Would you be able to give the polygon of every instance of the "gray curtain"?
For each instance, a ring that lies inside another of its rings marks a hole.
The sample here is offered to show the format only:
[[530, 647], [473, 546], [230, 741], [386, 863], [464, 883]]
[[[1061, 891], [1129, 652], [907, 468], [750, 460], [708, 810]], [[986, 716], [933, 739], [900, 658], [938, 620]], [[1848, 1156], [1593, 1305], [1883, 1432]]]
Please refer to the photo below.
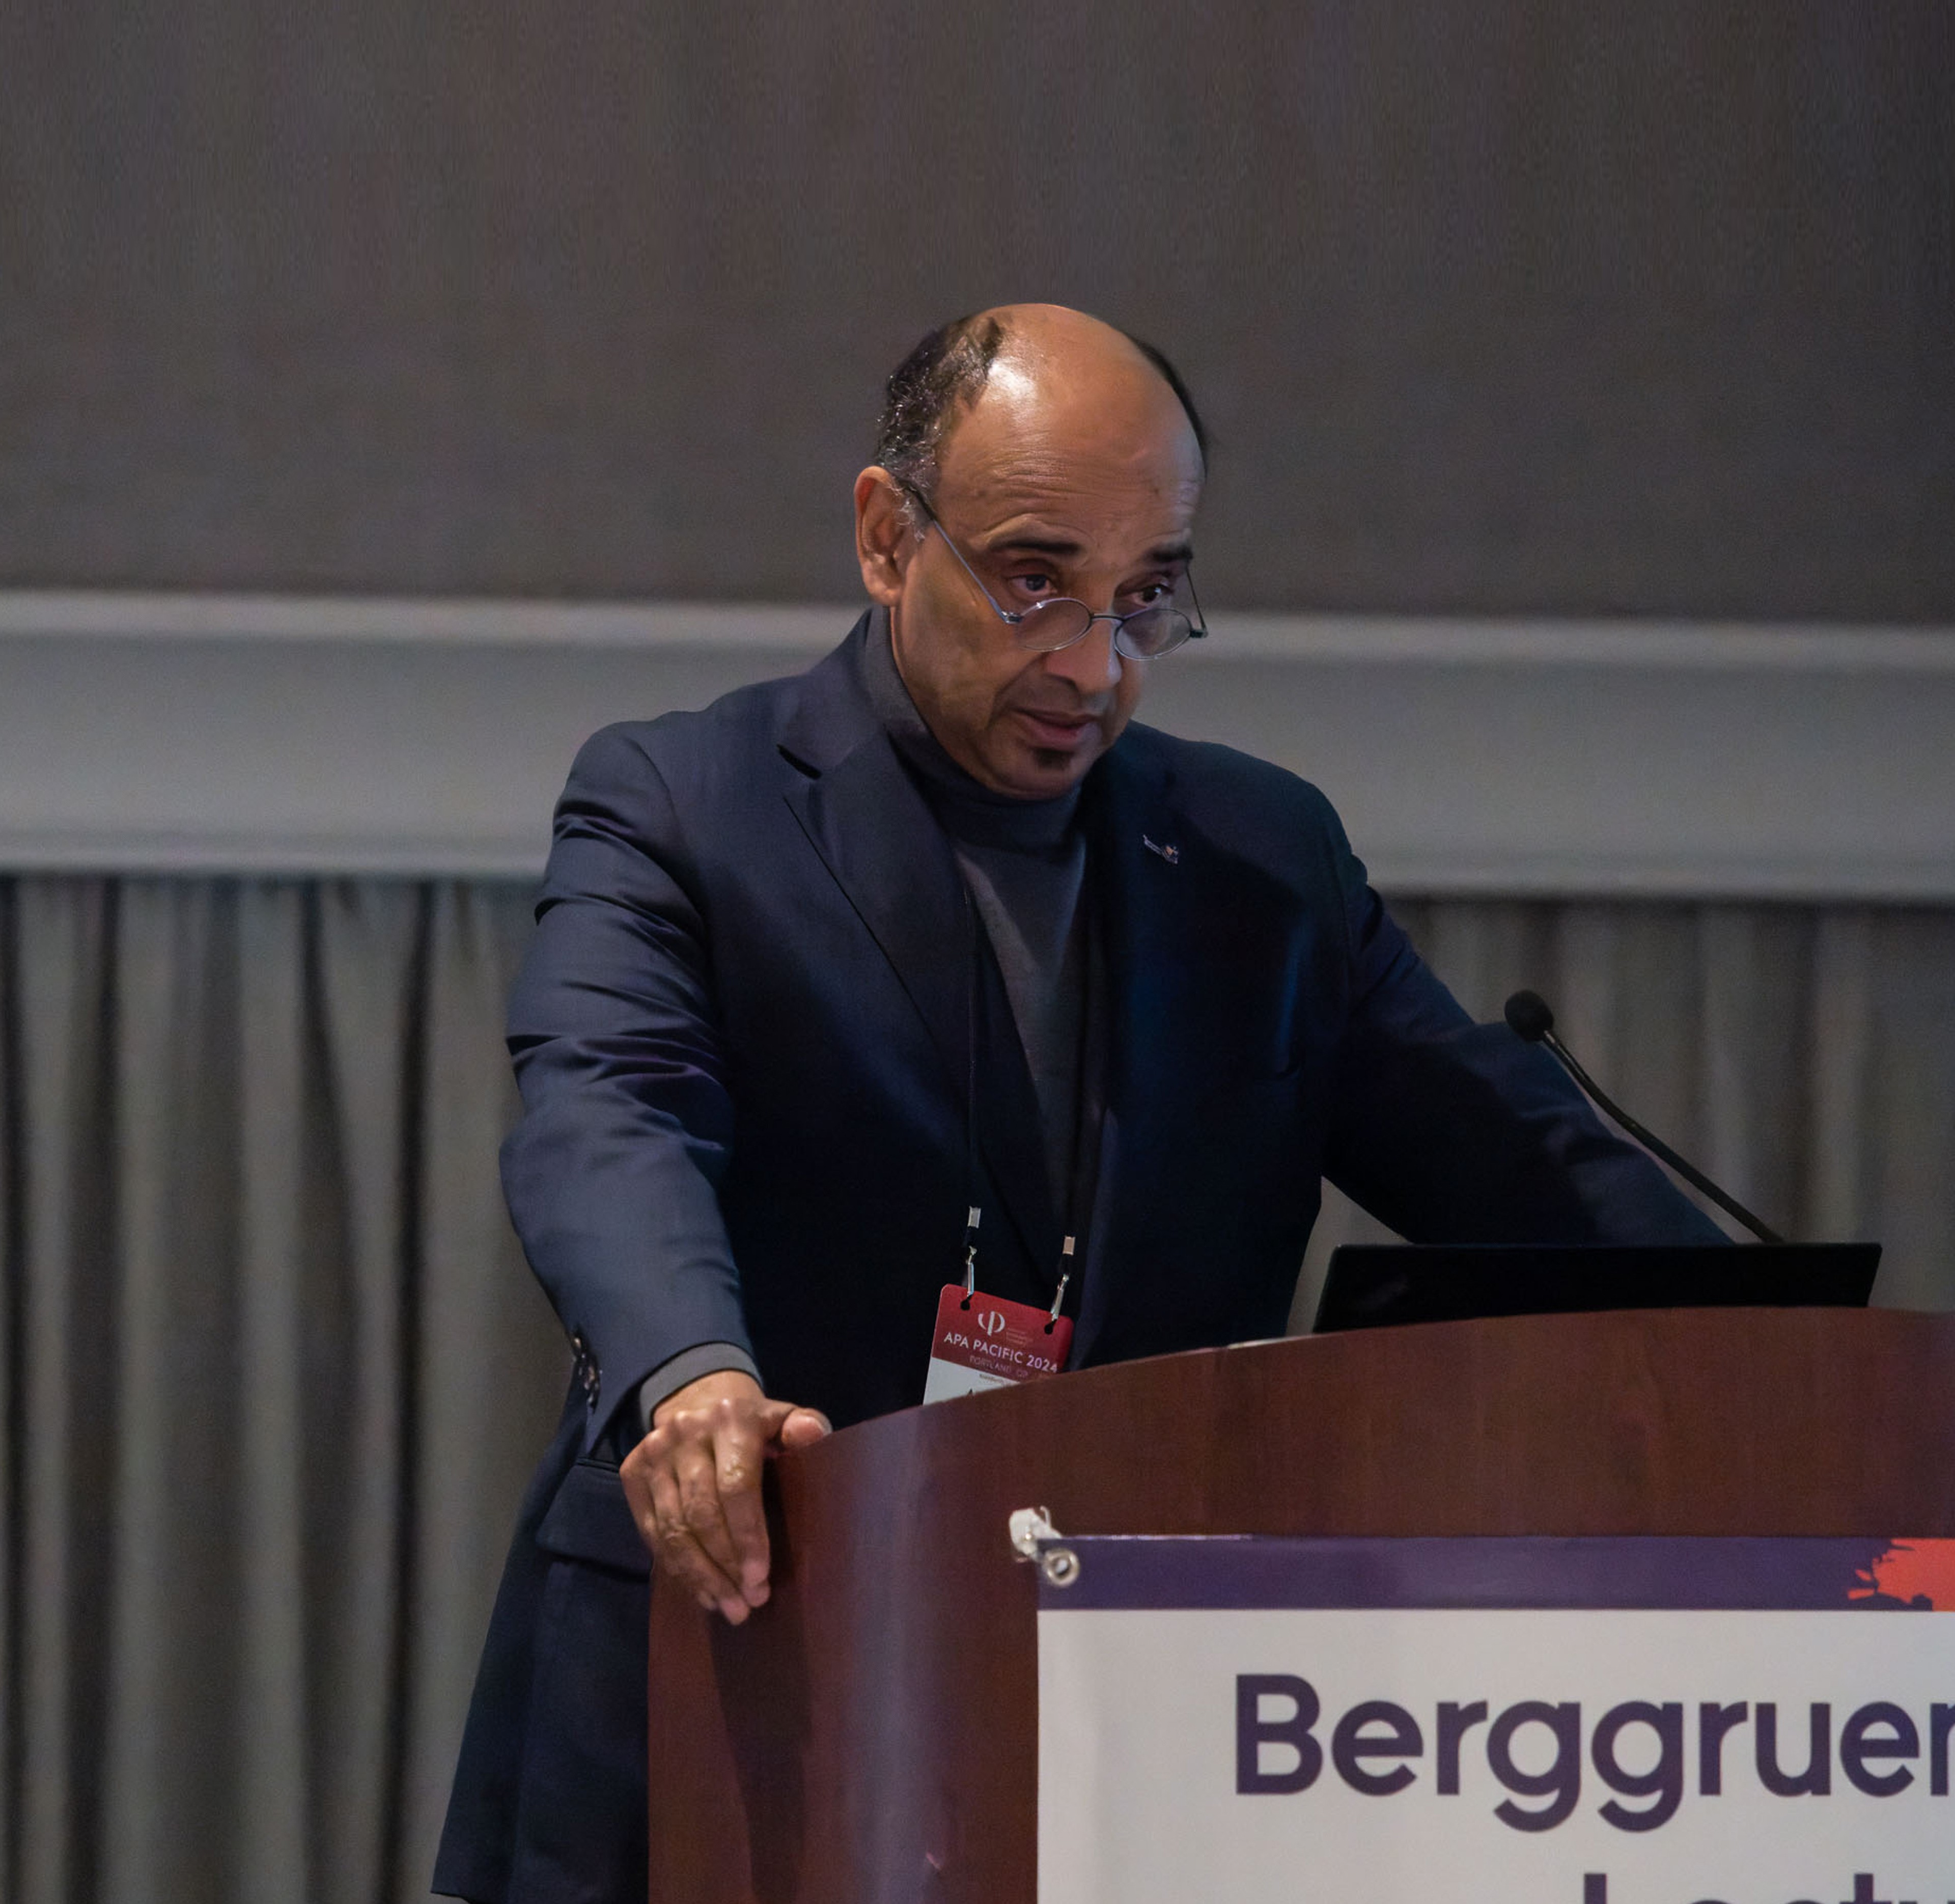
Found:
[[7, 1251], [4, 1855], [0, 1895], [22, 1904], [373, 1900], [423, 1896], [468, 1686], [522, 1477], [549, 1435], [568, 1371], [561, 1338], [507, 1231], [496, 1184], [496, 1148], [512, 1106], [498, 1036], [502, 999], [527, 922], [524, 892], [413, 884], [32, 879], [4, 889], [5, 1232]]
[[[512, 1104], [499, 1038], [501, 1003], [527, 926], [527, 892], [502, 885], [35, 878], [0, 882], [0, 1210], [7, 1278], [0, 1355], [6, 1426], [1, 1626], [0, 1896], [24, 1904], [288, 1904], [420, 1898], [501, 1553], [524, 1476], [549, 1433], [567, 1370], [559, 1334], [507, 1233], [493, 1159]], [[1550, 996], [1570, 1040], [1650, 1122], [1799, 1235], [1884, 1238], [1884, 1301], [1955, 1307], [1955, 913], [1936, 910], [1447, 902], [1399, 907], [1437, 967], [1482, 1016], [1522, 983]], [[1362, 1226], [1348, 1207], [1332, 1206], [1324, 1242]]]

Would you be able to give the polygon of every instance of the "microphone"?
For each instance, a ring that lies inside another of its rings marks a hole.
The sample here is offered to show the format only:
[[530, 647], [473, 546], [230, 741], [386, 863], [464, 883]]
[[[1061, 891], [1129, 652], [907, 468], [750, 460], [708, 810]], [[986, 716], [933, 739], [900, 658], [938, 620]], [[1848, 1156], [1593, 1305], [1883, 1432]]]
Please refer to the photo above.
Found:
[[1592, 1081], [1554, 1033], [1553, 1012], [1545, 1000], [1531, 990], [1514, 993], [1506, 1002], [1503, 1015], [1509, 1028], [1525, 1042], [1544, 1045], [1563, 1066], [1580, 1088], [1626, 1132], [1765, 1243], [1780, 1244], [1784, 1239], [1615, 1104]]

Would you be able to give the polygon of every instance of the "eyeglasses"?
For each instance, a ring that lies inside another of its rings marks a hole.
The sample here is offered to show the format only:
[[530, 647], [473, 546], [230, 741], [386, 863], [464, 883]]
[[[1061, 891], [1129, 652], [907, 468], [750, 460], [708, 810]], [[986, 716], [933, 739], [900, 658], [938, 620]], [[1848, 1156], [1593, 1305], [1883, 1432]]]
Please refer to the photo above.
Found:
[[1012, 612], [999, 605], [922, 496], [905, 484], [903, 493], [915, 502], [999, 618], [1014, 629], [1016, 647], [1029, 652], [1054, 653], [1069, 648], [1084, 639], [1097, 622], [1112, 622], [1114, 651], [1135, 659], [1158, 659], [1192, 639], [1205, 637], [1208, 631], [1191, 578], [1185, 576], [1195, 619], [1165, 599], [1125, 615], [1095, 612], [1085, 603], [1071, 596], [1052, 598], [1031, 604], [1023, 612]]

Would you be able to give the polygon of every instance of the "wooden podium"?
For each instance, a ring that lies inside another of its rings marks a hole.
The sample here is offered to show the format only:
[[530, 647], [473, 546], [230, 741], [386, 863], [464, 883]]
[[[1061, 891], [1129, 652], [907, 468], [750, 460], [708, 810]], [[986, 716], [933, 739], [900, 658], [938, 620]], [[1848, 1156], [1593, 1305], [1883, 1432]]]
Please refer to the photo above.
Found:
[[1037, 1720], [1034, 1577], [1007, 1542], [1008, 1513], [1039, 1505], [1065, 1534], [1955, 1535], [1955, 1317], [1887, 1311], [1710, 1310], [1632, 1312], [1457, 1323], [1272, 1342], [1094, 1370], [877, 1419], [776, 1465], [771, 1503], [777, 1582], [772, 1602], [741, 1629], [702, 1616], [687, 1595], [653, 1590], [650, 1659], [650, 1896], [653, 1904], [1031, 1904], [1035, 1893]]

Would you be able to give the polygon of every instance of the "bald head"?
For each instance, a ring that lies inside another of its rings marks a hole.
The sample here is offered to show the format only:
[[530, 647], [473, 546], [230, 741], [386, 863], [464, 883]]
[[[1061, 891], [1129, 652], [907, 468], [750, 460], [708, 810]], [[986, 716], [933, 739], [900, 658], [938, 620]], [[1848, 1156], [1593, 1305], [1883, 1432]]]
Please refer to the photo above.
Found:
[[1193, 442], [1198, 467], [1205, 475], [1208, 439], [1204, 424], [1175, 366], [1157, 348], [1084, 312], [1051, 304], [1003, 305], [954, 320], [924, 338], [888, 379], [877, 433], [876, 462], [889, 471], [903, 488], [929, 502], [934, 499], [945, 440], [990, 386], [993, 371], [1002, 361], [1006, 369], [1000, 394], [1013, 398], [1022, 411], [1028, 389], [1103, 389], [1110, 376], [1119, 395], [1139, 389], [1157, 397], [1162, 386], [1173, 398]]
[[[981, 313], [931, 334], [891, 379], [876, 462], [857, 478], [858, 555], [869, 595], [887, 609], [895, 661], [920, 712], [951, 757], [991, 789], [1025, 798], [1051, 798], [1075, 787], [1118, 737], [1138, 701], [1148, 664], [1135, 658], [1142, 610], [1173, 611], [1185, 587], [1194, 519], [1205, 472], [1201, 426], [1167, 360], [1110, 325], [1062, 307], [1024, 304]], [[1039, 640], [1039, 629], [1067, 625], [1041, 612], [1060, 603], [1084, 604], [1091, 623], [1057, 648]]]

